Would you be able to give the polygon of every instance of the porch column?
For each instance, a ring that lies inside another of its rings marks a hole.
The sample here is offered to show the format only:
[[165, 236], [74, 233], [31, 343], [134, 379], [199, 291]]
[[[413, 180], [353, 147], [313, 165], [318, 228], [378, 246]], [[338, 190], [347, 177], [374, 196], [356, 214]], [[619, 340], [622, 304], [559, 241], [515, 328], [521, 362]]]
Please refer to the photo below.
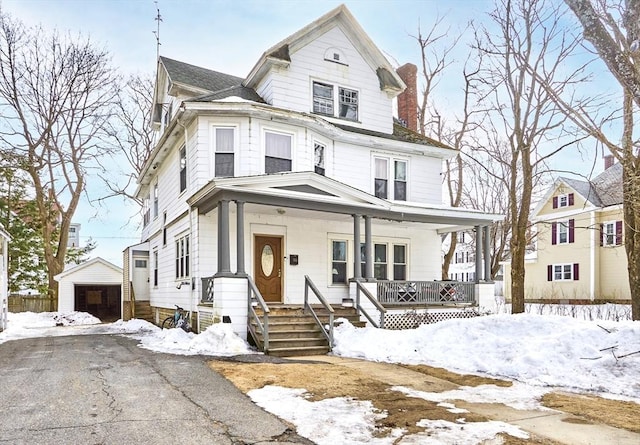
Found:
[[240, 201], [236, 201], [237, 219], [237, 250], [236, 254], [237, 258], [237, 268], [236, 275], [245, 275], [245, 261], [244, 238], [244, 202]]
[[[365, 228], [365, 279], [372, 280], [374, 276], [373, 269], [373, 247], [372, 238], [371, 221], [371, 217], [367, 215], [364, 216]], [[360, 252], [359, 245], [357, 251]]]
[[218, 274], [228, 274], [231, 272], [230, 267], [230, 257], [229, 234], [229, 200], [222, 200], [218, 202], [218, 260]]
[[491, 248], [490, 244], [491, 240], [490, 233], [490, 226], [484, 226], [484, 234], [483, 238], [484, 244], [484, 282], [492, 282], [491, 271]]
[[482, 226], [475, 226], [476, 239], [475, 248], [475, 282], [478, 283], [481, 281], [482, 275]]
[[355, 214], [353, 215], [354, 225], [353, 233], [354, 243], [354, 279], [362, 279], [361, 265], [360, 242], [360, 224], [361, 216]]

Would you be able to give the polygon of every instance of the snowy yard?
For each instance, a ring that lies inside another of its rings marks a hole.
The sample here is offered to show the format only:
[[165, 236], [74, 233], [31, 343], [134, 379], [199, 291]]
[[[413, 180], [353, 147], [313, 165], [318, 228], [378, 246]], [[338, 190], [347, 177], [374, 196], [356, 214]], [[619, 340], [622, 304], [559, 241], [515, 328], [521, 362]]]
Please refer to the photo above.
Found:
[[[515, 381], [511, 388], [488, 385], [461, 387], [454, 393], [425, 393], [398, 386], [393, 389], [404, 394], [456, 407], [448, 402], [455, 399], [473, 402], [500, 402], [517, 409], [543, 409], [538, 401], [543, 394], [555, 390], [595, 393], [603, 397], [640, 403], [640, 323], [631, 321], [589, 320], [594, 312], [578, 318], [555, 315], [537, 315], [535, 310], [528, 314], [484, 316], [473, 319], [450, 320], [406, 331], [387, 331], [370, 328], [357, 328], [345, 322], [335, 329], [335, 355], [384, 362], [427, 365], [445, 368], [454, 372], [504, 378]], [[501, 421], [460, 424], [423, 420], [429, 434], [406, 435], [399, 429], [391, 431], [389, 437], [374, 437], [374, 422], [386, 413], [376, 410], [369, 401], [338, 398], [310, 401], [304, 388], [294, 389], [274, 386], [249, 391], [250, 397], [260, 406], [295, 424], [299, 432], [319, 444], [334, 444], [339, 436], [341, 443], [407, 444], [452, 443], [477, 444], [502, 432], [526, 439], [527, 433]], [[146, 322], [138, 320], [101, 324], [98, 319], [83, 313], [57, 314], [9, 313], [9, 328], [0, 334], [0, 343], [21, 338], [59, 335], [118, 334], [135, 337], [143, 348], [173, 354], [231, 355], [256, 353], [225, 324], [214, 325], [198, 336], [178, 329], [162, 330]], [[331, 428], [317, 428], [323, 422], [330, 422]]]

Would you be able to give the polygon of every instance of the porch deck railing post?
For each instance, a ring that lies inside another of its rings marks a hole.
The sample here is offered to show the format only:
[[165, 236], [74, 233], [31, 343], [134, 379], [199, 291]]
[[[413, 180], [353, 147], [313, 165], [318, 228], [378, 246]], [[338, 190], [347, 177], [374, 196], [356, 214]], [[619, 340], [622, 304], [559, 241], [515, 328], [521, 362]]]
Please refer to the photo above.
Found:
[[230, 264], [229, 228], [229, 200], [222, 200], [218, 202], [218, 274], [231, 273]]
[[492, 281], [491, 272], [491, 255], [490, 248], [491, 250], [490, 243], [490, 226], [484, 226], [484, 234], [483, 238], [484, 242], [484, 281], [488, 282]]
[[482, 232], [482, 226], [475, 226], [476, 239], [475, 246], [475, 282], [478, 283], [481, 281], [482, 277]]
[[237, 269], [236, 273], [239, 275], [243, 275], [245, 272], [245, 267], [244, 234], [244, 202], [240, 201], [236, 201], [237, 219], [237, 237], [236, 241], [237, 249], [236, 256], [237, 254]]

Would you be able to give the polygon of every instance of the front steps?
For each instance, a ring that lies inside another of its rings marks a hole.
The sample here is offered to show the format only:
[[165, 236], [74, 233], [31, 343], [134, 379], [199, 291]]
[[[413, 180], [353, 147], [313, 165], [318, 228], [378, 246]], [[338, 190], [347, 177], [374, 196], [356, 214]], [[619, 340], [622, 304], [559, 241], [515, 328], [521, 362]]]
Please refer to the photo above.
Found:
[[154, 323], [154, 319], [150, 305], [150, 301], [135, 301], [135, 309], [134, 316], [135, 318], [145, 320], [151, 323]]
[[[281, 357], [313, 355], [322, 355], [329, 352], [330, 348], [327, 340], [311, 314], [305, 314], [301, 306], [270, 304], [268, 320], [269, 326], [269, 348], [266, 354]], [[334, 319], [345, 318], [355, 325], [360, 325], [359, 318], [354, 308], [334, 307]], [[327, 324], [329, 319], [328, 312], [321, 306], [317, 307], [313, 307], [323, 324]], [[258, 333], [258, 349], [263, 349], [263, 337]], [[262, 311], [257, 309], [258, 316], [262, 319]]]

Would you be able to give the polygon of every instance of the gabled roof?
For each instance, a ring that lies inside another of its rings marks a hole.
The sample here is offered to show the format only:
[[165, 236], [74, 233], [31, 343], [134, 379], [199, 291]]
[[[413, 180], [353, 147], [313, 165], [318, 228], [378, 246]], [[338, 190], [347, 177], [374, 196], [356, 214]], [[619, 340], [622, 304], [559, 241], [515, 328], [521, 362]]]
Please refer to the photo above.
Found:
[[368, 64], [377, 75], [380, 82], [380, 88], [391, 96], [396, 96], [407, 87], [385, 57], [366, 33], [344, 4], [342, 4], [298, 31], [266, 50], [244, 81], [244, 85], [254, 88], [272, 66], [288, 66], [291, 61], [290, 55], [316, 38], [338, 25], [348, 37]]
[[160, 55], [159, 61], [165, 68], [171, 83], [194, 87], [200, 90], [208, 91], [212, 93], [232, 87], [241, 85], [243, 79], [239, 77], [207, 69], [165, 57]]
[[253, 89], [240, 85], [229, 87], [191, 100], [195, 102], [208, 102], [233, 97], [237, 97], [246, 100], [261, 103], [266, 103], [263, 98], [258, 95]]
[[99, 257], [96, 257], [62, 272], [53, 277], [56, 281], [60, 281], [60, 279], [64, 277], [78, 272], [82, 270], [93, 266], [97, 264], [103, 265], [111, 269], [117, 273], [122, 274], [123, 270], [119, 267]]

